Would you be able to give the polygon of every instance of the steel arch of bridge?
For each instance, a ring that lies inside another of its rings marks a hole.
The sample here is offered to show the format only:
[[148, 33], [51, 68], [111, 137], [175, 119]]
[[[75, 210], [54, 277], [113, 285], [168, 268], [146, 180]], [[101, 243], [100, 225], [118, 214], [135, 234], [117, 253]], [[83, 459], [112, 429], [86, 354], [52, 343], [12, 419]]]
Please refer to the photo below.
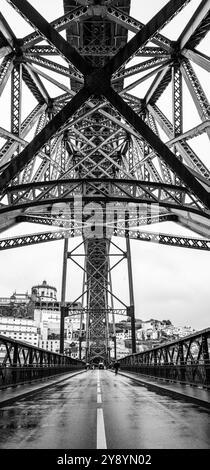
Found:
[[[138, 230], [143, 220], [151, 220], [150, 213], [145, 217], [145, 205], [158, 207], [158, 221], [173, 220], [205, 237], [204, 240], [160, 234], [159, 243], [209, 250], [210, 224], [210, 169], [204, 158], [196, 154], [189, 142], [194, 138], [204, 134], [210, 137], [210, 104], [194, 67], [210, 72], [210, 58], [199, 50], [199, 45], [210, 29], [210, 0], [202, 0], [177, 40], [173, 42], [161, 33], [186, 6], [191, 0], [170, 0], [146, 25], [130, 16], [130, 0], [89, 0], [85, 1], [64, 0], [64, 15], [50, 23], [25, 0], [8, 0], [9, 4], [31, 25], [33, 32], [22, 38], [17, 38], [5, 18], [0, 14], [0, 97], [6, 93], [8, 83], [11, 78], [11, 129], [0, 128], [0, 135], [4, 143], [0, 150], [0, 232], [21, 221], [29, 221], [66, 227], [60, 210], [55, 214], [55, 205], [70, 203], [71, 211], [74, 198], [83, 197], [82, 211], [88, 203], [100, 204], [103, 212], [107, 203], [113, 202], [121, 211], [131, 203], [137, 206], [137, 221], [134, 216], [128, 228], [125, 209], [124, 228], [114, 227], [114, 235], [126, 236], [126, 254], [128, 265], [131, 310], [134, 322], [132, 275], [129, 238], [157, 240], [155, 233], [148, 235]], [[74, 236], [83, 234], [85, 255], [83, 292], [87, 286], [86, 306], [90, 312], [87, 322], [88, 361], [109, 357], [109, 320], [106, 314], [108, 308], [114, 304], [109, 269], [109, 250], [111, 239], [105, 237], [85, 239], [75, 209], [68, 227]], [[184, 82], [192, 98], [199, 120], [198, 125], [186, 131], [183, 124], [183, 115], [185, 111]], [[53, 239], [44, 233], [36, 239], [32, 233], [26, 240], [1, 242], [1, 248], [33, 243]], [[162, 107], [160, 100], [167, 87], [171, 87], [172, 120]], [[25, 86], [37, 104], [23, 119]], [[63, 292], [62, 301], [65, 305], [65, 285], [68, 250], [64, 250]], [[146, 93], [141, 99], [135, 93], [135, 87], [149, 83]], [[51, 97], [50, 86], [55, 87], [58, 95]], [[135, 34], [128, 42], [128, 31]], [[135, 336], [133, 330], [133, 352], [135, 352]], [[137, 64], [133, 65], [129, 63], [135, 56]], [[68, 86], [64, 81], [63, 76], [68, 78]], [[66, 30], [66, 40], [61, 34]], [[125, 85], [127, 77], [131, 83]], [[93, 316], [92, 311], [101, 312]]]

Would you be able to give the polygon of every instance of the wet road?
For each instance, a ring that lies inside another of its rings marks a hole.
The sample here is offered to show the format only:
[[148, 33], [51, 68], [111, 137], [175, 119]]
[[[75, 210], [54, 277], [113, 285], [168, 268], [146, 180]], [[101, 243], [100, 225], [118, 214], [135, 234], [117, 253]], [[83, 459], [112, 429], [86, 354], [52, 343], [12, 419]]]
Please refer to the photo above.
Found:
[[32, 396], [19, 399], [10, 405], [0, 409], [0, 449], [16, 448], [29, 449], [105, 449], [168, 449], [201, 449], [210, 448], [210, 413], [207, 409], [151, 391], [134, 380], [120, 375], [116, 376], [110, 371], [103, 370], [86, 372], [59, 383]]

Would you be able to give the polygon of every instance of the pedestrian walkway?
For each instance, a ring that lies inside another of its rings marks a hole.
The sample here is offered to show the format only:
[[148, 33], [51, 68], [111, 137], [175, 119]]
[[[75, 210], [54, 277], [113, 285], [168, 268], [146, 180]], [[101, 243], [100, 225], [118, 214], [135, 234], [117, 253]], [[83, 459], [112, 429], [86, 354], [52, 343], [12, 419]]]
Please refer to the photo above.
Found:
[[119, 371], [120, 374], [138, 381], [143, 385], [154, 390], [155, 389], [158, 391], [163, 393], [164, 391], [168, 394], [170, 394], [178, 398], [183, 398], [187, 400], [195, 403], [202, 406], [209, 407], [210, 409], [210, 390], [205, 389], [201, 386], [194, 386], [194, 385], [178, 383], [173, 381], [167, 381], [160, 379], [156, 379], [156, 378], [138, 374], [138, 373], [126, 371]]
[[18, 399], [40, 391], [45, 388], [52, 386], [60, 382], [68, 379], [84, 372], [84, 370], [80, 370], [76, 372], [69, 372], [65, 374], [60, 374], [44, 380], [45, 381], [37, 380], [34, 382], [22, 384], [15, 386], [8, 387], [0, 390], [0, 407], [4, 406]]

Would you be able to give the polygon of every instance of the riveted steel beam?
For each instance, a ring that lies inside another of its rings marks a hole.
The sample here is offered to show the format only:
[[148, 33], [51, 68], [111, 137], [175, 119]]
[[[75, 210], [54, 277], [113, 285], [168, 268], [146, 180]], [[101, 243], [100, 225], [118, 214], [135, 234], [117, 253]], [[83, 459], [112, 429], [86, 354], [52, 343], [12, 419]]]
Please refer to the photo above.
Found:
[[[201, 251], [210, 251], [210, 239], [183, 236], [172, 234], [168, 234], [160, 232], [152, 232], [136, 230], [133, 230], [129, 228], [117, 228], [113, 227], [112, 236], [116, 237], [120, 237], [163, 245], [184, 248], [193, 249]], [[4, 251], [10, 249], [20, 248], [25, 246], [29, 246], [43, 243], [59, 241], [60, 240], [82, 236], [84, 228], [81, 227], [80, 229], [76, 228], [44, 232], [5, 238], [0, 239], [0, 251]], [[93, 273], [92, 278], [95, 277]]]
[[16, 8], [26, 20], [30, 22], [41, 34], [44, 37], [48, 40], [50, 44], [53, 44], [60, 53], [82, 73], [86, 74], [91, 71], [91, 67], [76, 50], [51, 26], [35, 8], [33, 8], [31, 4], [25, 0], [8, 0], [10, 4]]
[[209, 57], [201, 52], [196, 50], [195, 50], [186, 49], [182, 50], [182, 55], [188, 59], [189, 59], [201, 67], [208, 72], [210, 72], [210, 57]]
[[112, 88], [105, 92], [106, 97], [111, 103], [124, 117], [130, 124], [143, 138], [155, 151], [164, 162], [175, 172], [186, 185], [186, 186], [192, 190], [192, 191], [207, 208], [210, 209], [210, 195], [196, 179], [185, 166], [183, 163], [181, 163], [167, 147], [152, 131], [143, 121], [123, 100]]
[[[202, 121], [208, 120], [210, 116], [210, 105], [206, 95], [196, 74], [193, 68], [188, 59], [184, 60], [181, 65], [181, 70], [186, 83], [199, 115]], [[210, 132], [207, 128], [207, 133], [210, 140]]]
[[[76, 8], [70, 12], [58, 18], [50, 23], [53, 28], [59, 32], [60, 32], [68, 28], [71, 23], [76, 22], [87, 17], [88, 13], [88, 9], [85, 5], [85, 7], [80, 7]], [[38, 31], [36, 31], [32, 33], [23, 38], [23, 49], [27, 49], [32, 47], [37, 43], [41, 41], [42, 41], [42, 35], [40, 35]], [[39, 47], [43, 47], [41, 46], [36, 46]]]
[[177, 43], [178, 43], [181, 50], [185, 47], [188, 42], [193, 34], [196, 30], [202, 21], [209, 12], [210, 8], [210, 0], [202, 0], [202, 1], [196, 10], [180, 36]]
[[74, 113], [78, 109], [83, 105], [85, 101], [89, 98], [90, 94], [87, 89], [83, 88], [58, 114], [54, 117], [38, 135], [34, 137], [33, 141], [24, 149], [18, 157], [15, 157], [5, 170], [2, 172], [0, 182], [0, 190], [3, 190], [12, 179], [20, 172], [41, 149], [44, 145], [66, 122]]
[[109, 62], [105, 68], [106, 73], [111, 76], [115, 72], [121, 67], [143, 46], [148, 42], [151, 37], [166, 25], [171, 18], [175, 15], [188, 3], [184, 0], [171, 0], [135, 35], [135, 37], [130, 40]]
[[6, 20], [2, 14], [0, 12], [0, 29], [1, 33], [5, 38], [7, 42], [10, 47], [10, 51], [12, 51], [14, 45], [16, 40], [16, 37], [14, 33], [8, 24]]
[[10, 54], [3, 59], [1, 64], [0, 65], [0, 96], [1, 96], [9, 78], [14, 66], [14, 58], [13, 54]]
[[[135, 19], [128, 15], [124, 12], [114, 7], [110, 6], [108, 6], [106, 12], [106, 16], [111, 20], [127, 29], [132, 32], [136, 33], [140, 30], [145, 26], [144, 23], [141, 22]], [[159, 46], [162, 53], [164, 52], [166, 53], [170, 52], [173, 48], [173, 43], [167, 38], [161, 34], [157, 33], [151, 40], [152, 43]]]

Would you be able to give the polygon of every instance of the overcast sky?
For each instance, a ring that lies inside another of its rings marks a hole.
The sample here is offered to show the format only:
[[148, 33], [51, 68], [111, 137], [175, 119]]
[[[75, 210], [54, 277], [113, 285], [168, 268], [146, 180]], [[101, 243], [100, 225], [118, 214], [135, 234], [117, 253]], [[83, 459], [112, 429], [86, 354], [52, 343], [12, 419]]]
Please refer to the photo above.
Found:
[[[136, 316], [144, 320], [152, 318], [169, 319], [177, 326], [190, 325], [197, 330], [209, 327], [210, 295], [209, 280], [210, 252], [203, 252], [180, 248], [169, 247], [138, 241], [131, 241], [136, 311]], [[63, 245], [63, 240], [39, 245], [0, 252], [0, 296], [9, 296], [15, 290], [19, 292], [30, 291], [32, 285], [39, 283], [45, 279], [52, 285], [56, 285], [60, 298]], [[137, 0], [131, 0], [132, 7], [131, 15], [144, 22], [149, 20], [167, 1], [163, 0], [148, 0], [144, 3]], [[31, 31], [30, 26], [19, 17], [5, 0], [0, 0], [0, 9], [18, 36], [23, 36]], [[35, 0], [30, 2], [50, 21], [63, 14], [62, 0]], [[176, 39], [200, 2], [199, 0], [192, 0], [185, 10], [173, 23], [173, 27], [164, 31], [172, 39]], [[126, 263], [124, 261], [116, 270], [113, 279], [114, 292], [126, 303], [128, 302]], [[69, 261], [67, 299], [73, 301], [81, 292], [81, 283], [82, 277]], [[184, 131], [200, 123], [199, 118], [189, 95], [185, 89], [185, 102]], [[40, 227], [30, 224], [22, 224], [1, 234], [1, 238], [8, 237], [16, 234], [31, 233], [45, 230], [44, 226]], [[203, 136], [193, 140], [190, 144], [206, 162], [209, 157], [209, 146], [207, 137]], [[0, 125], [9, 129], [9, 109], [8, 102], [9, 88], [0, 101]], [[153, 225], [152, 230], [156, 231], [196, 235], [172, 223], [164, 223], [159, 226]], [[207, 79], [207, 73], [202, 71], [199, 67], [195, 67], [206, 93], [209, 97], [209, 83]], [[171, 109], [167, 102], [171, 91], [169, 87], [161, 102], [163, 111], [170, 117]], [[206, 52], [206, 48], [210, 46], [209, 34], [199, 47], [201, 51]], [[81, 239], [69, 240], [69, 247], [73, 248]], [[144, 95], [146, 89], [142, 88], [135, 91], [139, 96]], [[120, 246], [124, 248], [124, 240], [119, 240]]]

